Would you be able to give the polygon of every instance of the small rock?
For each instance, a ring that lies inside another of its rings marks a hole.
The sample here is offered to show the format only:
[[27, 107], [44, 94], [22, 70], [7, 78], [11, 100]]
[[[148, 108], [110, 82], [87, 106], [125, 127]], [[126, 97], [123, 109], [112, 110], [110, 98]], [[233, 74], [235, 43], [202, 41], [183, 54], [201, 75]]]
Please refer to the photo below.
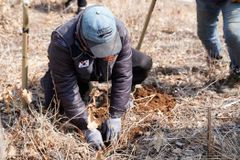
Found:
[[147, 156], [145, 160], [151, 160], [153, 159], [149, 156]]
[[128, 118], [132, 121], [136, 121], [137, 120], [135, 116], [133, 116]]
[[150, 136], [152, 134], [149, 132], [145, 132], [146, 137], [147, 136]]
[[182, 150], [178, 148], [177, 148], [172, 151], [172, 152], [176, 154], [181, 154], [182, 152]]
[[185, 150], [184, 153], [184, 155], [189, 156], [193, 156], [194, 155], [194, 151], [192, 150]]
[[178, 141], [177, 140], [176, 145], [177, 147], [182, 149], [184, 145], [184, 144]]
[[191, 157], [182, 157], [181, 160], [193, 160], [193, 158]]

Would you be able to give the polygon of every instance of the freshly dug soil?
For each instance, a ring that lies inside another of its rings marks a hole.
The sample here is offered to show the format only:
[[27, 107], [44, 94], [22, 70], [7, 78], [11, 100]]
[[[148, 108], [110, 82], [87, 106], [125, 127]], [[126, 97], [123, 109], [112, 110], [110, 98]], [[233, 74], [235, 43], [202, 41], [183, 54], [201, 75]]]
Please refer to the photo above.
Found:
[[151, 86], [145, 86], [141, 88], [138, 88], [134, 94], [135, 102], [136, 103], [137, 103], [135, 110], [135, 112], [139, 113], [152, 112], [158, 112], [160, 111], [164, 113], [170, 112], [174, 107], [176, 105], [176, 101], [174, 97], [165, 93], [162, 93]]

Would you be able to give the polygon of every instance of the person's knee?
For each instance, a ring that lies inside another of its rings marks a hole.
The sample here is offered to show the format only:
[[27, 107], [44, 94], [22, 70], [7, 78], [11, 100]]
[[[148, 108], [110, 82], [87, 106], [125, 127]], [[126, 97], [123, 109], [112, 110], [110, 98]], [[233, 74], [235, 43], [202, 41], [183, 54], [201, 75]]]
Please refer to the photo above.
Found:
[[140, 84], [147, 78], [148, 74], [152, 67], [152, 59], [148, 56], [144, 55], [144, 57], [142, 57], [137, 66], [133, 67], [133, 85]]
[[152, 58], [149, 56], [140, 51], [136, 50], [137, 49], [132, 48], [133, 56], [133, 68], [139, 68], [136, 70], [141, 70], [143, 72], [148, 72], [152, 67]]
[[142, 67], [143, 72], [147, 73], [151, 70], [153, 62], [152, 63], [152, 58], [148, 56], [145, 56], [145, 57], [141, 64], [141, 69]]

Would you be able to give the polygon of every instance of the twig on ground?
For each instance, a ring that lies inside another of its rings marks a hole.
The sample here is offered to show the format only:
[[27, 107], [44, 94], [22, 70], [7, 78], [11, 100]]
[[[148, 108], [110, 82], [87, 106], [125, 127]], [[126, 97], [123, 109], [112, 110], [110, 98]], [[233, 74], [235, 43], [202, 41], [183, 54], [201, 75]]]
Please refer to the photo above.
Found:
[[211, 125], [212, 121], [211, 117], [212, 119], [211, 114], [211, 108], [209, 105], [208, 110], [208, 119], [207, 117], [208, 121], [208, 139], [207, 137], [208, 141], [208, 158], [211, 158], [212, 154], [211, 156], [212, 152], [212, 123]]
[[141, 101], [145, 99], [151, 98], [151, 99], [157, 95], [155, 94], [147, 96], [146, 96], [142, 98], [135, 99], [134, 101]]
[[146, 102], [144, 106], [147, 106], [149, 102], [153, 101], [152, 100], [156, 95], [157, 94], [153, 94], [151, 98]]

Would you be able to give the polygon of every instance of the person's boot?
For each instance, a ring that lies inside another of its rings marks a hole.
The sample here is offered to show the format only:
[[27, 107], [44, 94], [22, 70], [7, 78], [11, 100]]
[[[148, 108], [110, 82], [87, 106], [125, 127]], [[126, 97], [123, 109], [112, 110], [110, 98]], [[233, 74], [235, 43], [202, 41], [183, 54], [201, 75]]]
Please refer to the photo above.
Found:
[[240, 68], [239, 66], [235, 66], [231, 64], [230, 65], [230, 73], [226, 80], [224, 81], [223, 82], [221, 86], [222, 91], [224, 92], [228, 92], [236, 86], [234, 85], [240, 84]]
[[214, 69], [219, 69], [221, 65], [221, 61], [223, 57], [220, 55], [216, 55], [218, 56], [208, 56], [207, 59], [207, 63], [209, 68]]
[[83, 9], [84, 11], [87, 5], [88, 5], [87, 0], [78, 0], [78, 4], [77, 2], [78, 6], [78, 8], [76, 14], [77, 14], [83, 11]]
[[232, 64], [230, 64], [230, 74], [228, 79], [229, 79], [228, 85], [234, 87], [234, 85], [240, 82], [240, 67], [239, 66], [235, 66]]

